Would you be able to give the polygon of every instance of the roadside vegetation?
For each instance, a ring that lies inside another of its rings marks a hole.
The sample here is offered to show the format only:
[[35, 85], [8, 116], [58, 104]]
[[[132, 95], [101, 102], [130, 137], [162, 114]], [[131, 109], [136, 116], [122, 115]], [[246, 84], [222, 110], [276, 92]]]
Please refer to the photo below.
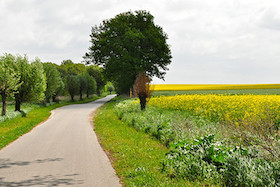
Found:
[[[168, 186], [169, 183], [160, 183], [160, 181], [172, 181], [174, 186], [178, 181], [181, 186], [207, 185], [248, 186], [280, 186], [280, 166], [279, 159], [280, 147], [279, 140], [280, 136], [279, 129], [280, 103], [277, 95], [235, 95], [227, 94], [223, 95], [211, 94], [206, 95], [201, 91], [202, 94], [193, 95], [167, 96], [152, 97], [144, 111], [141, 108], [137, 99], [126, 99], [118, 100], [110, 104], [110, 114], [105, 115], [108, 109], [102, 109], [96, 119], [106, 120], [114, 115], [121, 121], [112, 120], [111, 124], [118, 123], [119, 128], [133, 128], [139, 133], [144, 133], [148, 135], [145, 140], [155, 139], [162, 145], [166, 147], [161, 153], [166, 155], [156, 160], [158, 166], [158, 170], [165, 179], [159, 179], [158, 183], [153, 183], [159, 185]], [[140, 167], [144, 165], [143, 163], [128, 163], [129, 157], [125, 159], [117, 154], [121, 151], [117, 148], [111, 149], [113, 142], [107, 141], [107, 137], [100, 131], [97, 131], [106, 143], [105, 149], [109, 151], [113, 157], [113, 163], [121, 162], [124, 169], [130, 165]], [[149, 182], [140, 184], [136, 182], [130, 183], [132, 179], [124, 175], [125, 171], [117, 171], [127, 186], [150, 186]], [[98, 126], [103, 126], [102, 131], [109, 131], [110, 127], [98, 121]], [[145, 172], [137, 176], [137, 180], [144, 180]], [[137, 147], [136, 152], [140, 149], [136, 144], [132, 144], [128, 147]], [[125, 142], [120, 141], [115, 143], [121, 146]], [[145, 153], [143, 157], [149, 158], [149, 153]], [[121, 154], [126, 155], [125, 150], [122, 150]], [[121, 138], [116, 135], [116, 139]]]
[[[97, 111], [94, 121], [94, 127], [101, 144], [111, 159], [114, 168], [121, 181], [124, 186], [190, 186], [199, 186], [199, 183], [191, 183], [187, 181], [168, 178], [165, 174], [161, 172], [161, 163], [165, 157], [165, 154], [168, 150], [168, 148], [155, 139], [151, 137], [144, 132], [138, 131], [125, 122], [120, 120], [115, 112], [115, 106], [120, 100], [118, 98], [107, 103]], [[139, 109], [140, 111], [140, 104]]]
[[22, 112], [14, 111], [13, 105], [8, 105], [8, 111], [9, 115], [5, 116], [0, 116], [0, 149], [4, 147], [11, 142], [15, 140], [20, 136], [28, 132], [37, 125], [47, 119], [50, 115], [50, 111], [63, 106], [71, 104], [80, 104], [90, 102], [100, 98], [99, 96], [93, 96], [89, 98], [82, 101], [77, 101], [73, 102], [68, 99], [63, 101], [59, 103], [52, 103], [47, 105], [31, 104], [23, 104], [22, 107]]

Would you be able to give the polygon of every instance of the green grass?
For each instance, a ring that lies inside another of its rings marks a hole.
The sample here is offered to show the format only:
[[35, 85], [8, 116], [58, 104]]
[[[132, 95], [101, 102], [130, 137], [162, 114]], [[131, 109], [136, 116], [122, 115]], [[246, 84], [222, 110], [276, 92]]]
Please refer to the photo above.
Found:
[[[3, 122], [0, 122], [0, 149], [2, 148], [11, 142], [15, 140], [20, 136], [28, 132], [38, 124], [43, 121], [47, 119], [50, 115], [50, 111], [56, 108], [67, 105], [72, 104], [78, 104], [85, 103], [96, 100], [96, 99], [101, 98], [96, 96], [95, 97], [81, 101], [71, 102], [64, 102], [51, 105], [45, 107], [37, 105], [34, 106], [30, 104], [26, 106], [28, 106], [34, 109], [27, 113], [27, 114], [24, 118], [20, 115], [19, 115], [11, 119], [8, 119]], [[24, 110], [27, 107], [23, 107]]]
[[168, 152], [168, 148], [159, 142], [143, 132], [138, 131], [132, 127], [121, 121], [118, 118], [114, 111], [114, 106], [117, 101], [111, 101], [99, 109], [94, 120], [95, 130], [103, 147], [109, 154], [117, 174], [120, 178], [122, 183], [126, 186], [198, 186], [203, 184], [190, 182], [183, 180], [172, 180], [163, 173], [161, 171], [162, 165], [161, 163], [165, 157], [165, 153]]
[[276, 89], [250, 89], [232, 90], [198, 90], [180, 91], [154, 91], [152, 94], [152, 96], [158, 96], [162, 95], [167, 96], [173, 95], [192, 94], [231, 94], [236, 95], [244, 94], [263, 95], [279, 95], [280, 93], [280, 89], [278, 88]]
[[[41, 106], [38, 104], [33, 104], [27, 103], [23, 103], [21, 106], [21, 108], [22, 112], [16, 111], [15, 112], [15, 108], [14, 104], [9, 104], [7, 105], [6, 114], [5, 116], [0, 116], [0, 123], [1, 123], [7, 120], [21, 116], [28, 113], [36, 108], [38, 108]], [[2, 110], [2, 106], [0, 103], [0, 107]]]

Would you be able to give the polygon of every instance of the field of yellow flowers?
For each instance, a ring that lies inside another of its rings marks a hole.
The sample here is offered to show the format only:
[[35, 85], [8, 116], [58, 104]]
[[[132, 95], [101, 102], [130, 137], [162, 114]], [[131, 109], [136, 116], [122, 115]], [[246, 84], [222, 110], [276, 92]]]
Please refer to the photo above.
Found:
[[151, 87], [152, 90], [157, 91], [174, 91], [193, 90], [225, 90], [244, 89], [271, 89], [280, 88], [280, 84], [152, 84]]
[[204, 95], [194, 94], [196, 95], [187, 95], [165, 96], [154, 97], [149, 100], [149, 105], [167, 109], [173, 109], [182, 110], [186, 111], [192, 115], [196, 116], [200, 116], [207, 119], [211, 121], [219, 121], [236, 123], [240, 122], [253, 121], [260, 122], [263, 120], [267, 120], [280, 121], [280, 95], [216, 95], [212, 94]]

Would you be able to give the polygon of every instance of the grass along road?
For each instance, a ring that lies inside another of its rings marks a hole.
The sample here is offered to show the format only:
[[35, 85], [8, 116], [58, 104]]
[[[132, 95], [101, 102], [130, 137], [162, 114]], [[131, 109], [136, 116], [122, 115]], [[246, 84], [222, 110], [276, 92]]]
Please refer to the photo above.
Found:
[[[28, 132], [38, 124], [45, 120], [51, 115], [50, 111], [63, 106], [72, 104], [76, 104], [87, 103], [95, 100], [101, 98], [97, 96], [94, 96], [94, 97], [80, 101], [73, 102], [67, 101], [63, 101], [60, 103], [58, 103], [48, 106], [45, 107], [37, 105], [32, 105], [28, 104], [28, 105], [23, 104], [23, 110], [27, 113], [25, 117], [23, 117], [19, 114], [12, 116], [14, 118], [10, 119], [6, 119], [5, 121], [0, 122], [0, 149], [2, 148], [22, 135]], [[6, 113], [14, 113], [14, 106], [9, 106], [10, 110]], [[29, 108], [33, 109], [29, 111]]]
[[181, 186], [199, 186], [205, 183], [191, 182], [184, 180], [172, 180], [163, 173], [161, 172], [162, 162], [165, 157], [165, 154], [168, 150], [168, 148], [152, 137], [129, 126], [118, 118], [114, 110], [114, 107], [117, 101], [110, 101], [98, 110], [94, 119], [95, 132], [96, 132], [101, 144], [111, 159], [116, 172], [124, 186]]

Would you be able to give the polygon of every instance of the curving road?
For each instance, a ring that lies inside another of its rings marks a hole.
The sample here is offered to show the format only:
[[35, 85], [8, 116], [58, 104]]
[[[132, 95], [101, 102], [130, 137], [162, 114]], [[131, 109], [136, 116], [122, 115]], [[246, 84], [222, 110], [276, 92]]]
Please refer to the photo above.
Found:
[[0, 186], [10, 187], [19, 186], [82, 186], [89, 187], [100, 186], [104, 187], [109, 186], [121, 186], [119, 180], [114, 171], [109, 160], [99, 144], [96, 136], [89, 121], [89, 115], [97, 108], [115, 96], [111, 95], [87, 104], [80, 104], [65, 106], [54, 110], [51, 117], [46, 121], [36, 127], [30, 132], [24, 135], [0, 151]]

